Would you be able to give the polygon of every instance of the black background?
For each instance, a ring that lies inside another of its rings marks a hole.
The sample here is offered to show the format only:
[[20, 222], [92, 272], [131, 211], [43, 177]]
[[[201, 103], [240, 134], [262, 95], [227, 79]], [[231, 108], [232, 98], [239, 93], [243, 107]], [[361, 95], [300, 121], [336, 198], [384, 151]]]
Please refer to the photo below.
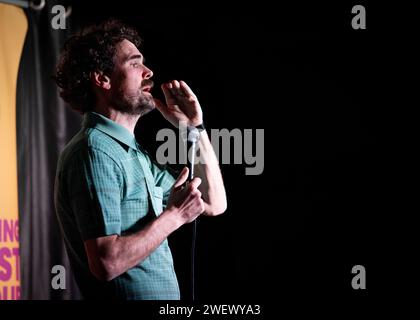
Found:
[[[206, 127], [220, 129], [265, 129], [264, 173], [257, 176], [245, 176], [246, 165], [221, 164], [228, 198], [228, 210], [224, 215], [212, 218], [200, 217], [198, 221], [196, 298], [204, 302], [246, 302], [250, 303], [285, 302], [284, 298], [299, 302], [316, 301], [363, 301], [367, 298], [390, 292], [389, 273], [395, 260], [393, 253], [400, 249], [395, 239], [398, 230], [391, 228], [389, 211], [396, 213], [395, 196], [398, 185], [392, 185], [395, 154], [388, 148], [393, 139], [387, 132], [395, 125], [389, 116], [390, 89], [385, 84], [393, 67], [394, 49], [390, 42], [400, 35], [389, 25], [392, 12], [367, 4], [367, 30], [351, 29], [352, 6], [361, 2], [345, 5], [287, 5], [280, 3], [277, 7], [236, 5], [229, 7], [219, 4], [194, 7], [161, 5], [153, 7], [134, 1], [66, 1], [73, 6], [72, 21], [74, 28], [112, 17], [118, 18], [136, 27], [144, 39], [143, 52], [147, 64], [154, 72], [155, 87], [153, 94], [161, 99], [160, 84], [173, 79], [185, 80], [198, 96], [204, 112]], [[170, 240], [183, 300], [190, 300], [190, 250], [192, 225], [186, 225], [171, 235]], [[136, 137], [153, 155], [158, 145], [155, 139], [157, 130], [171, 126], [155, 111], [140, 120], [136, 129]], [[367, 290], [353, 290], [351, 269], [354, 265], [364, 265], [367, 275]]]
[[[384, 245], [380, 229], [382, 208], [386, 207], [384, 190], [385, 168], [381, 146], [381, 113], [376, 102], [374, 84], [382, 76], [381, 48], [384, 38], [374, 25], [375, 13], [371, 14], [367, 30], [352, 30], [351, 25], [351, 6], [332, 7], [238, 7], [234, 9], [219, 7], [163, 7], [147, 8], [131, 3], [89, 5], [75, 2], [74, 17], [82, 24], [96, 22], [108, 17], [117, 17], [137, 27], [144, 39], [143, 51], [149, 67], [154, 71], [154, 96], [161, 97], [159, 86], [162, 82], [174, 79], [185, 80], [199, 96], [208, 128], [249, 129], [265, 129], [264, 173], [258, 176], [245, 176], [245, 165], [222, 165], [228, 197], [228, 210], [223, 216], [198, 220], [197, 258], [197, 296], [199, 300], [258, 300], [277, 299], [280, 294], [312, 298], [322, 295], [348, 297], [363, 297], [379, 288], [381, 269], [378, 260]], [[184, 300], [189, 298], [189, 261], [191, 226], [185, 226], [172, 235], [170, 239]], [[153, 153], [156, 149], [155, 134], [161, 127], [170, 127], [156, 111], [140, 120], [136, 130], [137, 139]], [[351, 288], [351, 267], [358, 264], [365, 266], [368, 274], [368, 291], [356, 291]]]

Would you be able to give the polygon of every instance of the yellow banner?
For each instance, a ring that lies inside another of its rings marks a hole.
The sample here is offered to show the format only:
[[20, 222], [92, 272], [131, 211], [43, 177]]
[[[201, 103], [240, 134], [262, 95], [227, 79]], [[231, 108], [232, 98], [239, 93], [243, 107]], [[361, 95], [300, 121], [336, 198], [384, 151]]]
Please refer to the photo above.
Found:
[[16, 128], [16, 89], [19, 64], [27, 28], [27, 21], [23, 10], [14, 6], [0, 3], [0, 300], [16, 300], [20, 298], [20, 272], [19, 249], [18, 206], [17, 165]]

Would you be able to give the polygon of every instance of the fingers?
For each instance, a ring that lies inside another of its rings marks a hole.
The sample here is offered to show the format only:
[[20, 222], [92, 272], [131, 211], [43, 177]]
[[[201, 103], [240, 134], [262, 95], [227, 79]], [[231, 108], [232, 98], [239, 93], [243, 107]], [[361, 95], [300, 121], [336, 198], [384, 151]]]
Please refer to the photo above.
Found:
[[[181, 187], [187, 180], [189, 171], [188, 167], [184, 167], [180, 174], [175, 182], [174, 187], [175, 188]], [[194, 182], [194, 179], [193, 180]]]
[[189, 187], [191, 191], [196, 190], [201, 183], [202, 181], [199, 177], [195, 177], [189, 184]]
[[177, 80], [173, 80], [172, 83], [173, 87], [175, 90], [179, 90], [180, 88], [180, 84]]
[[166, 83], [168, 84], [162, 84], [161, 86], [163, 93], [165, 97], [166, 102], [169, 103], [174, 99], [174, 96], [172, 92], [172, 84], [170, 83]]
[[184, 93], [180, 88], [180, 83], [176, 80], [172, 80], [168, 85], [168, 87], [173, 96], [178, 97], [184, 97]]
[[195, 94], [193, 92], [185, 82], [181, 80], [179, 83], [177, 80], [173, 80], [161, 86], [166, 97], [166, 94], [170, 94], [174, 97], [191, 98], [189, 97], [195, 98]]
[[195, 97], [195, 95], [188, 85], [183, 81], [181, 79], [180, 84], [180, 90], [182, 90], [186, 96], [191, 96]]

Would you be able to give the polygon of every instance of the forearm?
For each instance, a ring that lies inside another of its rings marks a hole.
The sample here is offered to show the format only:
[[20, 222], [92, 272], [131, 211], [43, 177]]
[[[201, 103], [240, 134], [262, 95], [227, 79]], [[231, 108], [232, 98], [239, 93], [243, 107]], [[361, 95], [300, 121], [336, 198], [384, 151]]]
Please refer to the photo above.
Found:
[[200, 138], [198, 144], [200, 152], [200, 162], [195, 165], [196, 175], [202, 179], [202, 182], [199, 188], [202, 193], [202, 196], [205, 203], [205, 215], [217, 215], [223, 213], [226, 209], [227, 205], [226, 194], [222, 176], [216, 155], [214, 151], [207, 133], [205, 131], [200, 134]]
[[114, 241], [109, 247], [105, 254], [99, 256], [102, 260], [100, 264], [104, 269], [105, 275], [102, 276], [103, 279], [109, 281], [137, 265], [148, 257], [153, 251], [157, 249], [162, 242], [174, 231], [179, 228], [181, 224], [170, 211], [166, 210], [156, 219], [148, 224], [140, 231], [127, 235], [115, 237]]
[[[226, 209], [227, 205], [225, 189], [217, 158], [206, 132], [200, 132], [200, 137], [198, 144], [200, 151], [200, 163], [195, 166], [196, 177], [201, 178], [202, 182], [199, 187], [204, 203], [204, 214], [209, 215], [217, 215], [223, 213]], [[196, 126], [203, 123], [202, 109], [196, 96], [188, 85], [183, 81], [174, 80], [161, 86], [166, 100], [166, 105], [155, 98], [156, 106], [165, 118], [175, 126], [183, 122], [191, 126]]]

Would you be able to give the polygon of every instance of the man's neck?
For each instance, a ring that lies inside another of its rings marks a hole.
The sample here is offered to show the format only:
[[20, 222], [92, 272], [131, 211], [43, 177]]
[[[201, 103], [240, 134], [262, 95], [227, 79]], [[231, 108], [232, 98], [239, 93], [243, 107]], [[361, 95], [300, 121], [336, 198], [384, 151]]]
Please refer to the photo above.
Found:
[[114, 109], [108, 108], [95, 108], [95, 110], [94, 111], [106, 117], [124, 127], [131, 133], [134, 135], [134, 129], [138, 120], [139, 120], [140, 116], [141, 115], [133, 115], [121, 112]]

